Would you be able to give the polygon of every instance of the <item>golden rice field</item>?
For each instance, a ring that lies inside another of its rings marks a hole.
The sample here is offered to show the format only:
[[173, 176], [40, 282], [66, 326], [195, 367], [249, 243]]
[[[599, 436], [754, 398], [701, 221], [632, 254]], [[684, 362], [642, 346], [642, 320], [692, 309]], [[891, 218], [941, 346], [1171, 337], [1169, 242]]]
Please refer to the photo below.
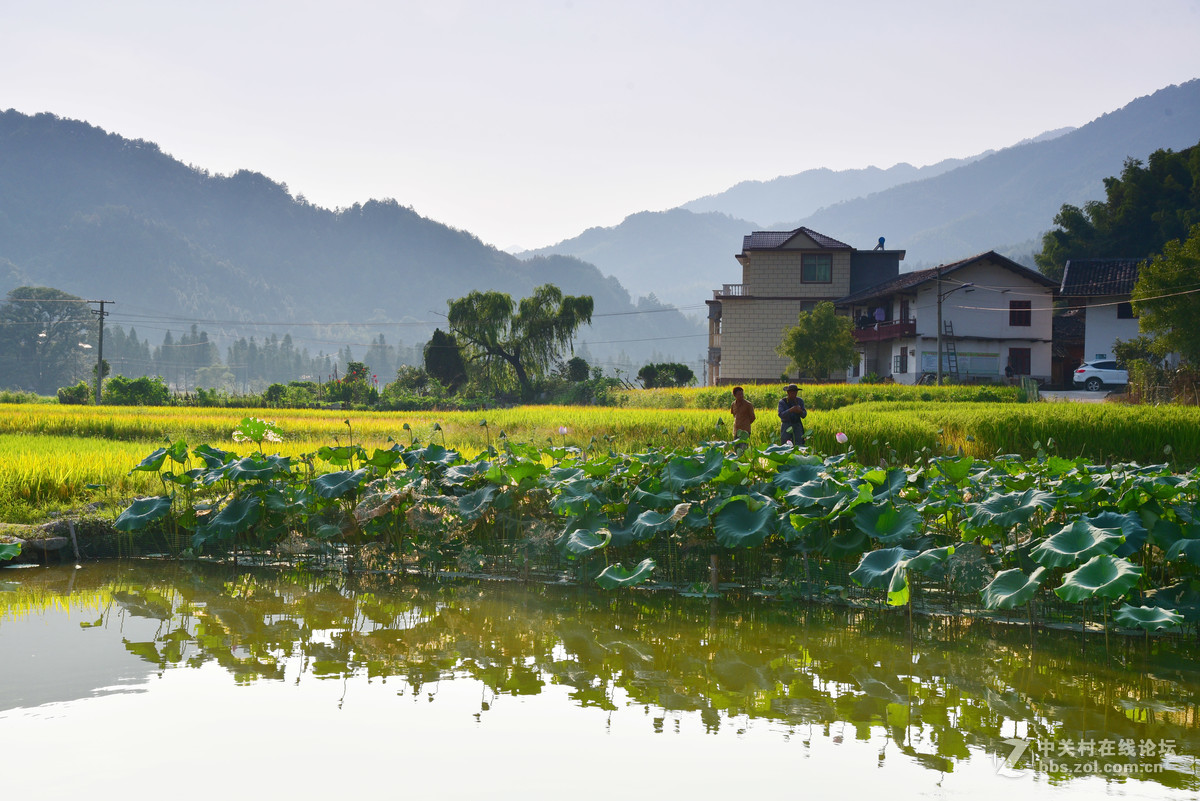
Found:
[[[719, 408], [695, 408], [696, 398], [684, 398], [693, 408], [641, 408], [530, 406], [479, 412], [386, 412], [148, 407], [86, 407], [49, 404], [0, 404], [0, 523], [41, 519], [49, 510], [84, 503], [104, 497], [123, 498], [158, 490], [152, 476], [128, 473], [145, 455], [168, 440], [184, 440], [191, 446], [205, 443], [244, 454], [250, 446], [234, 443], [230, 432], [245, 415], [276, 421], [284, 433], [284, 442], [268, 450], [285, 455], [310, 453], [325, 445], [358, 443], [369, 449], [413, 441], [444, 443], [470, 457], [498, 441], [502, 433], [512, 441], [636, 452], [649, 446], [690, 447], [707, 441], [728, 439], [731, 420], [723, 398]], [[825, 454], [853, 447], [862, 462], [912, 462], [925, 452], [960, 452], [983, 458], [1004, 452], [1034, 457], [1039, 448], [1070, 458], [1081, 457], [1094, 461], [1171, 462], [1182, 470], [1200, 464], [1200, 408], [1057, 403], [994, 403], [910, 400], [865, 402], [809, 411], [809, 446]], [[752, 439], [766, 446], [779, 436], [772, 389], [766, 388], [748, 395], [759, 404]], [[833, 435], [845, 432], [848, 443], [840, 446]]]

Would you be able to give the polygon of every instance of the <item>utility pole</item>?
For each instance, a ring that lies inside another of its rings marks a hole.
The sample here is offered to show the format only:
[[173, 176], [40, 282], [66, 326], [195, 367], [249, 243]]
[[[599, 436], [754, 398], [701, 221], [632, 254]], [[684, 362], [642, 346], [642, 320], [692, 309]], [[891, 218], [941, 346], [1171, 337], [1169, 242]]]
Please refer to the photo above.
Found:
[[116, 302], [109, 300], [90, 300], [86, 303], [99, 305], [99, 309], [93, 309], [92, 313], [97, 315], [99, 324], [98, 335], [98, 358], [96, 370], [95, 401], [97, 405], [101, 405], [101, 396], [103, 373], [103, 347], [104, 319], [109, 313], [104, 310], [105, 304], [111, 304]]

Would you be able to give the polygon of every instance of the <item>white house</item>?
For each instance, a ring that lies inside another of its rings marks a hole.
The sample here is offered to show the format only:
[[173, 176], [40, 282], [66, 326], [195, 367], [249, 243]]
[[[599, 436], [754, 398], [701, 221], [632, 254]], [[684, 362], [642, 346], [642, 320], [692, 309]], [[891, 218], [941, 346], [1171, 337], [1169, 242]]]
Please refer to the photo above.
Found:
[[849, 312], [856, 322], [855, 336], [859, 346], [860, 362], [849, 371], [848, 380], [857, 381], [869, 373], [901, 383], [917, 383], [924, 374], [937, 374], [939, 347], [942, 354], [942, 373], [964, 381], [1005, 381], [1006, 365], [1011, 365], [1014, 376], [1029, 376], [1046, 382], [1051, 379], [1052, 319], [1056, 282], [991, 251], [951, 264], [903, 274], [891, 280], [838, 299], [836, 306]]
[[1132, 309], [1130, 299], [1143, 259], [1101, 259], [1069, 260], [1064, 270], [1059, 294], [1070, 306], [1083, 309], [1085, 319], [1084, 342], [1082, 355], [1084, 360], [1114, 359], [1113, 344], [1116, 340], [1126, 341], [1139, 336], [1139, 322]]

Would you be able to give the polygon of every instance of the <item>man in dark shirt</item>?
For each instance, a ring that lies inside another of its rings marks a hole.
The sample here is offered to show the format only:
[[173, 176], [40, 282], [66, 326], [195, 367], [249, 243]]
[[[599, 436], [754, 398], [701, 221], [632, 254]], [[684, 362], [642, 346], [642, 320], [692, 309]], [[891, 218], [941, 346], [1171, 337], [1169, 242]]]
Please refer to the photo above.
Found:
[[779, 400], [778, 412], [781, 422], [781, 443], [790, 443], [797, 446], [805, 444], [804, 426], [802, 420], [808, 415], [803, 400], [799, 398], [797, 385], [793, 384], [786, 387], [786, 398]]

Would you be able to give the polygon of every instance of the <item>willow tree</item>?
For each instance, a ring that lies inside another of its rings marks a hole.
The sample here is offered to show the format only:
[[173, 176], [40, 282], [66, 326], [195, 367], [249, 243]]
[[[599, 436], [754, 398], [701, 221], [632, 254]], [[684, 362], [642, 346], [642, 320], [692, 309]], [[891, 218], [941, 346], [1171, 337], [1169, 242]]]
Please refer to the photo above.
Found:
[[534, 288], [532, 294], [516, 304], [507, 293], [495, 291], [473, 291], [466, 296], [449, 302], [449, 323], [451, 331], [465, 351], [468, 361], [488, 369], [511, 372], [525, 400], [532, 398], [536, 381], [541, 379], [569, 346], [577, 328], [590, 323], [593, 311], [593, 299], [589, 296], [566, 296], [551, 283]]

